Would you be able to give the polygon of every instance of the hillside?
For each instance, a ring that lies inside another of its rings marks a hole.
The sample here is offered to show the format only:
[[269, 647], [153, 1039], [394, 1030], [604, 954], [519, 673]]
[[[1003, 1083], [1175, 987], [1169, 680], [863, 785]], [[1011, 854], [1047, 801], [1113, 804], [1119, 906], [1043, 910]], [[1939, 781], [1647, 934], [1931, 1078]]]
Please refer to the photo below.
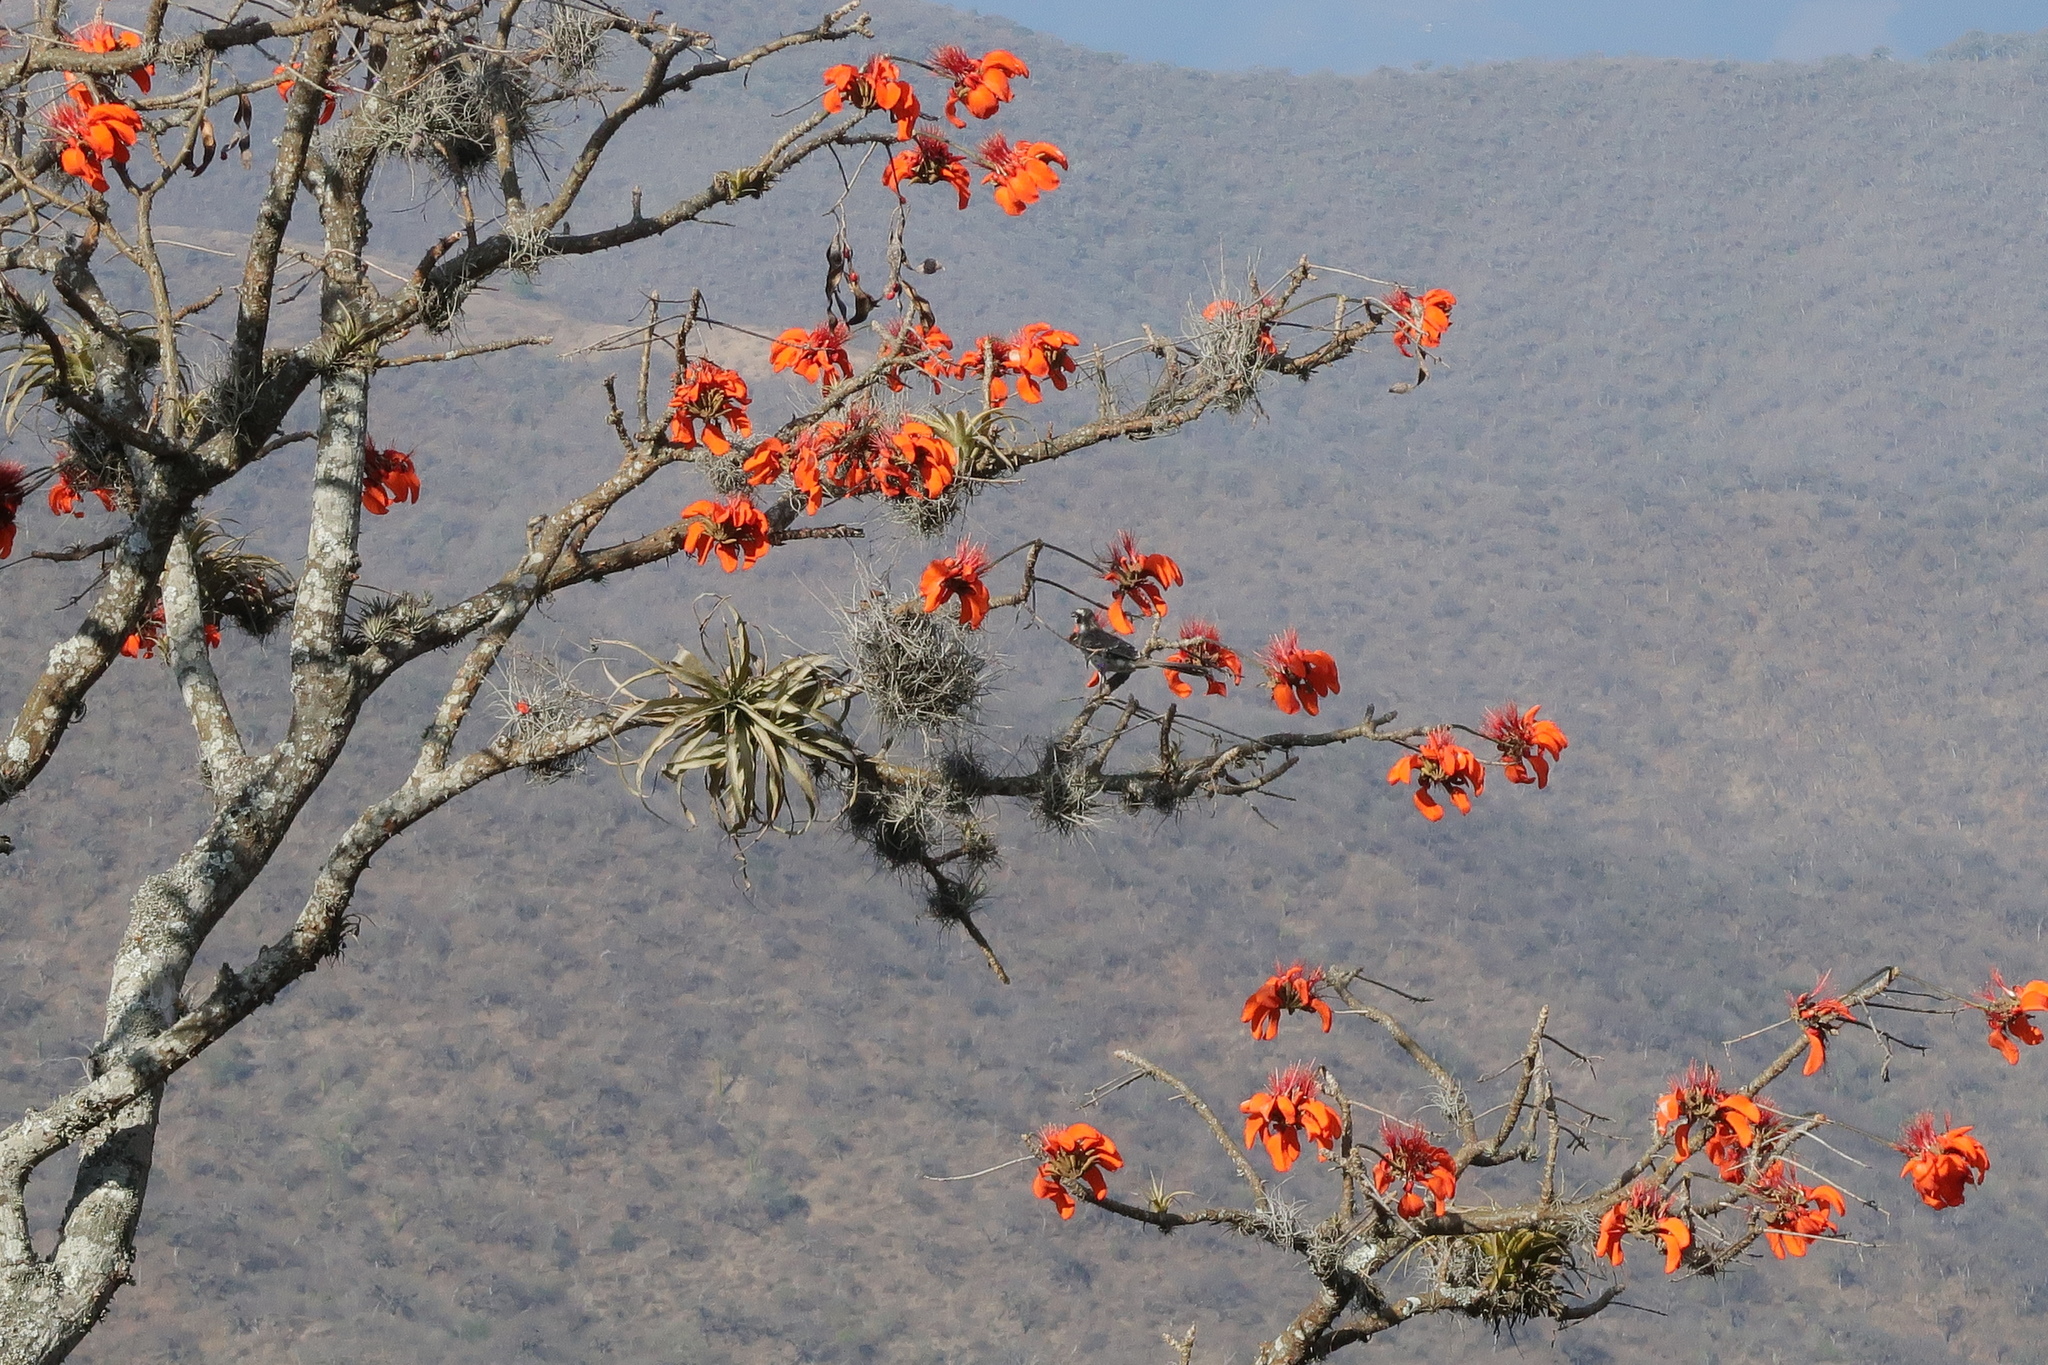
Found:
[[[1123, 822], [1064, 843], [1013, 819], [992, 929], [1018, 984], [996, 986], [971, 945], [937, 935], [908, 893], [835, 833], [755, 849], [744, 879], [716, 840], [642, 809], [600, 764], [574, 784], [484, 792], [397, 845], [367, 882], [362, 940], [171, 1090], [138, 1283], [77, 1357], [88, 1362], [671, 1362], [1159, 1360], [1158, 1332], [1200, 1323], [1204, 1351], [1237, 1357], [1295, 1309], [1303, 1285], [1245, 1245], [1052, 1219], [1016, 1173], [938, 1186], [917, 1176], [981, 1169], [1116, 1070], [1109, 1048], [1136, 1047], [1234, 1105], [1274, 1058], [1244, 1038], [1235, 1007], [1276, 956], [1357, 962], [1435, 999], [1415, 1013], [1468, 1075], [1505, 1062], [1546, 1000], [1571, 1044], [1605, 1059], [1578, 1095], [1638, 1126], [1666, 1073], [1781, 1012], [1783, 992], [1891, 959], [1972, 981], [1990, 964], [2048, 976], [2038, 827], [2048, 740], [2033, 713], [2048, 654], [2048, 452], [2043, 452], [2048, 51], [1985, 38], [1975, 60], [1752, 65], [1604, 59], [1338, 77], [1225, 76], [1116, 61], [974, 16], [893, 0], [876, 6], [887, 45], [912, 52], [942, 38], [1014, 47], [1035, 72], [1011, 126], [1060, 143], [1075, 161], [1066, 186], [1017, 223], [923, 215], [911, 248], [946, 263], [931, 291], [955, 337], [1044, 317], [1094, 342], [1171, 324], [1252, 256], [1270, 279], [1299, 256], [1459, 292], [1445, 367], [1418, 393], [1388, 395], [1399, 361], [1377, 353], [1341, 382], [1269, 389], [1263, 416], [1042, 471], [1033, 503], [996, 489], [973, 504], [972, 529], [1001, 548], [1039, 532], [1083, 548], [1127, 524], [1182, 560], [1185, 603], [1248, 641], [1296, 623], [1343, 662], [1346, 701], [1466, 713], [1509, 694], [1545, 704], [1574, 740], [1551, 791], [1490, 793], [1471, 818], [1426, 827], [1370, 754], [1325, 756], [1260, 808]], [[1813, 1102], [1887, 1129], [1925, 1098], [1996, 1134], [1993, 1185], [1939, 1220], [1909, 1202], [1880, 1151], [1857, 1177], [1892, 1213], [1849, 1220], [1869, 1242], [1708, 1284], [1637, 1282], [1630, 1300], [1671, 1316], [1614, 1313], [1556, 1339], [1574, 1365], [1617, 1360], [1951, 1362], [2031, 1359], [2048, 1282], [2024, 1251], [2048, 1209], [2036, 1056], [2012, 1075], [1966, 1027], [1889, 1089], [1868, 1051], [1844, 1048]], [[126, 666], [18, 815], [17, 854], [0, 865], [4, 1106], [40, 1103], [96, 1033], [104, 969], [133, 886], [190, 837], [196, 792], [141, 742], [183, 730], [160, 669]], [[555, 349], [414, 374], [391, 424], [420, 455], [427, 497], [376, 525], [366, 581], [450, 592], [489, 574], [529, 513], [607, 460], [597, 362]], [[814, 315], [829, 171], [603, 272], [573, 265], [478, 309], [474, 337], [547, 327], [580, 340], [632, 319], [642, 282], [756, 328]], [[683, 640], [698, 593], [725, 591], [807, 644], [829, 640], [826, 600], [860, 557], [902, 573], [926, 553], [878, 538], [779, 552], [739, 586], [688, 565], [654, 570], [556, 612], [559, 636]], [[721, 105], [677, 103], [678, 137], [603, 187], [605, 203], [702, 179], [813, 88], [803, 61]], [[216, 948], [235, 957], [289, 914], [322, 831], [388, 781], [425, 696], [417, 684], [382, 699], [377, 730]], [[1128, 1090], [1102, 1111], [1143, 1177], [1220, 1195], [1230, 1173], [1167, 1104]], [[1003, 742], [1020, 749], [1079, 680], [1056, 641], [1004, 627]], [[0, 673], [11, 696], [77, 582], [43, 566], [0, 576]], [[1546, 1333], [1498, 1343], [1478, 1325], [1430, 1322], [1371, 1347], [1376, 1359], [1417, 1362], [1552, 1349]], [[1425, 1097], [1375, 1038], [1315, 1040], [1373, 1104], [1410, 1113]], [[306, 459], [276, 459], [226, 511], [252, 525], [288, 506]], [[701, 26], [740, 37], [816, 16], [779, 1], [704, 5]], [[878, 261], [883, 208], [870, 193], [853, 223]], [[228, 667], [252, 679], [278, 656], [231, 642]], [[772, 397], [755, 341], [730, 351]], [[679, 484], [644, 509], [661, 519], [697, 493]], [[1258, 715], [1251, 696], [1214, 706], [1225, 725]]]

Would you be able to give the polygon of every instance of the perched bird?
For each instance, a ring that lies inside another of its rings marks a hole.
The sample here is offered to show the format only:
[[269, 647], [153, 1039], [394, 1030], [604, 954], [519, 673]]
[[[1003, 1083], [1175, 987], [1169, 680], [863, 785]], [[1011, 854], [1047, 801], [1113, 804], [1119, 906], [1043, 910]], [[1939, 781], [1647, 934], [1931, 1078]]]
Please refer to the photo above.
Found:
[[1137, 666], [1138, 652], [1130, 643], [1101, 624], [1093, 611], [1084, 608], [1075, 610], [1073, 627], [1068, 637], [1087, 657], [1095, 672], [1087, 682], [1091, 688], [1104, 681], [1112, 693], [1129, 678]]

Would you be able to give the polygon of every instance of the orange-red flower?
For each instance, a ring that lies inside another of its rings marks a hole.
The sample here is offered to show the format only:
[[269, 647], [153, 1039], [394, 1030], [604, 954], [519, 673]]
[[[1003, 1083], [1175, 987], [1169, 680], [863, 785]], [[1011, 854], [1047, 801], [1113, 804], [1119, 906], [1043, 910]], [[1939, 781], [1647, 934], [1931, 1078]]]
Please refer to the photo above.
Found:
[[782, 332], [771, 345], [770, 355], [771, 367], [776, 372], [791, 368], [806, 381], [828, 385], [838, 378], [850, 378], [853, 371], [846, 352], [849, 330], [844, 322], [833, 318], [808, 331], [795, 326]]
[[[1244, 669], [1238, 654], [1221, 643], [1220, 630], [1211, 622], [1192, 617], [1179, 626], [1180, 647], [1168, 656], [1166, 663], [1186, 665], [1190, 671], [1201, 670], [1207, 681], [1206, 695], [1218, 696], [1227, 695], [1227, 685], [1221, 676], [1228, 671], [1233, 682], [1242, 683]], [[1192, 696], [1192, 687], [1175, 668], [1168, 667], [1162, 670], [1170, 691], [1181, 697]]]
[[1749, 1127], [1746, 1140], [1726, 1123], [1716, 1123], [1702, 1147], [1703, 1154], [1716, 1168], [1722, 1180], [1732, 1185], [1743, 1184], [1752, 1149], [1762, 1153], [1771, 1150], [1775, 1139], [1787, 1132], [1792, 1124], [1767, 1101], [1759, 1099], [1757, 1106], [1760, 1118]]
[[1456, 296], [1447, 289], [1429, 289], [1418, 298], [1404, 289], [1397, 289], [1382, 300], [1396, 315], [1397, 322], [1394, 338], [1399, 353], [1412, 358], [1418, 356], [1421, 350], [1434, 349], [1440, 345], [1445, 331], [1451, 323], [1450, 312], [1457, 302]]
[[1376, 1164], [1371, 1175], [1375, 1188], [1383, 1193], [1398, 1182], [1402, 1189], [1396, 1210], [1402, 1218], [1413, 1218], [1423, 1213], [1426, 1203], [1415, 1188], [1419, 1184], [1433, 1197], [1433, 1214], [1442, 1216], [1447, 1202], [1456, 1195], [1457, 1171], [1449, 1151], [1431, 1142], [1428, 1134], [1422, 1127], [1383, 1120], [1381, 1127], [1381, 1145], [1385, 1154]]
[[1034, 1196], [1052, 1201], [1063, 1220], [1072, 1218], [1076, 1205], [1068, 1183], [1079, 1180], [1097, 1202], [1108, 1197], [1104, 1172], [1119, 1170], [1124, 1163], [1114, 1142], [1089, 1124], [1077, 1123], [1063, 1129], [1048, 1124], [1037, 1137], [1043, 1161], [1038, 1167], [1033, 1187]]
[[1337, 667], [1331, 655], [1324, 651], [1303, 649], [1292, 627], [1273, 637], [1257, 657], [1271, 685], [1274, 705], [1285, 714], [1292, 715], [1304, 709], [1311, 716], [1318, 716], [1320, 698], [1341, 692]]
[[1271, 1073], [1266, 1091], [1259, 1092], [1239, 1106], [1245, 1116], [1245, 1144], [1248, 1150], [1262, 1139], [1276, 1171], [1285, 1173], [1302, 1153], [1301, 1134], [1304, 1130], [1320, 1150], [1319, 1159], [1325, 1160], [1341, 1139], [1344, 1125], [1335, 1110], [1321, 1099], [1312, 1066], [1297, 1064]]
[[1693, 1241], [1690, 1225], [1672, 1214], [1672, 1199], [1655, 1182], [1640, 1179], [1620, 1201], [1602, 1216], [1595, 1253], [1617, 1266], [1624, 1264], [1623, 1234], [1655, 1237], [1666, 1254], [1665, 1274], [1675, 1273]]
[[1984, 1145], [1971, 1136], [1972, 1126], [1953, 1127], [1937, 1134], [1932, 1112], [1920, 1114], [1906, 1125], [1897, 1149], [1908, 1158], [1900, 1174], [1911, 1182], [1924, 1203], [1935, 1210], [1963, 1205], [1965, 1184], [1982, 1184], [1992, 1164]]
[[[137, 630], [126, 637], [120, 652], [124, 657], [150, 659], [161, 646], [166, 625], [164, 606], [159, 602], [140, 623]], [[217, 620], [205, 620], [202, 626], [202, 636], [208, 649], [220, 647], [222, 636]]]
[[791, 454], [790, 445], [779, 438], [771, 437], [756, 443], [742, 461], [742, 469], [751, 484], [758, 486], [773, 483], [780, 477]]
[[957, 477], [959, 460], [957, 450], [925, 421], [903, 418], [892, 428], [873, 406], [859, 405], [849, 409], [846, 418], [822, 421], [799, 433], [789, 461], [793, 483], [808, 496], [808, 512], [814, 515], [827, 496], [847, 498], [873, 493], [890, 498], [935, 498], [941, 496]]
[[1809, 1076], [1819, 1071], [1825, 1063], [1827, 1038], [1843, 1021], [1856, 1022], [1852, 1010], [1839, 999], [1824, 995], [1830, 974], [1821, 973], [1812, 991], [1788, 996], [1792, 1018], [1800, 1023], [1808, 1041], [1808, 1052], [1802, 1074]]
[[930, 377], [935, 396], [942, 391], [939, 379], [956, 374], [956, 367], [951, 356], [952, 338], [937, 325], [923, 326], [908, 321], [883, 326], [883, 358], [886, 363], [884, 379], [891, 391], [902, 392], [907, 386], [902, 375], [913, 369]]
[[1999, 971], [1993, 968], [1989, 985], [1979, 996], [1975, 1006], [1985, 1012], [1988, 1028], [1988, 1045], [2000, 1052], [2010, 1064], [2017, 1064], [2019, 1058], [2018, 1043], [2034, 1046], [2044, 1042], [2044, 1032], [2031, 1019], [2031, 1011], [2048, 1008], [2048, 981], [2034, 980], [2015, 990], [2007, 985]]
[[972, 194], [971, 172], [967, 163], [946, 138], [932, 134], [918, 133], [908, 148], [894, 156], [882, 173], [882, 183], [902, 200], [901, 184], [951, 184], [957, 191], [959, 209], [964, 210], [969, 206]]
[[1720, 1136], [1745, 1151], [1754, 1143], [1756, 1126], [1763, 1121], [1763, 1111], [1753, 1099], [1738, 1093], [1725, 1092], [1719, 1085], [1716, 1069], [1689, 1063], [1687, 1074], [1659, 1099], [1654, 1111], [1656, 1131], [1660, 1137], [1675, 1130], [1675, 1151], [1680, 1162], [1689, 1159], [1694, 1125], [1704, 1122], [1713, 1126], [1713, 1136]]
[[1846, 1214], [1846, 1202], [1839, 1191], [1825, 1184], [1808, 1188], [1794, 1179], [1783, 1162], [1774, 1162], [1751, 1188], [1763, 1203], [1772, 1206], [1765, 1223], [1765, 1240], [1777, 1259], [1805, 1257], [1814, 1238], [1840, 1234], [1841, 1229], [1834, 1224], [1832, 1215]]
[[142, 130], [141, 116], [133, 107], [121, 102], [98, 102], [87, 84], [81, 83], [69, 87], [69, 102], [61, 103], [50, 112], [50, 124], [60, 147], [60, 168], [103, 194], [109, 188], [102, 165], [108, 161], [125, 166], [130, 150]]
[[1010, 82], [1012, 78], [1029, 78], [1029, 69], [1021, 59], [1007, 50], [992, 50], [977, 59], [955, 44], [937, 48], [931, 55], [929, 65], [952, 81], [945, 105], [945, 117], [956, 129], [967, 126], [955, 111], [962, 103], [975, 118], [985, 120], [993, 116], [1001, 105], [1015, 97]]
[[48, 494], [48, 506], [53, 515], [69, 514], [82, 519], [86, 513], [76, 509], [88, 494], [98, 500], [107, 511], [114, 511], [116, 505], [113, 493], [109, 489], [94, 487], [81, 492], [72, 482], [68, 474], [60, 472]]
[[[96, 19], [74, 31], [70, 39], [71, 45], [81, 51], [89, 53], [108, 53], [123, 49], [139, 49], [142, 44], [141, 34]], [[151, 63], [128, 74], [140, 90], [146, 93], [150, 91], [155, 66]]]
[[686, 526], [681, 546], [681, 551], [703, 565], [714, 551], [726, 573], [749, 569], [770, 550], [771, 522], [743, 492], [721, 503], [706, 499], [686, 506], [679, 515]]
[[1114, 585], [1108, 617], [1113, 629], [1122, 634], [1132, 634], [1134, 627], [1125, 609], [1126, 597], [1139, 616], [1165, 617], [1168, 612], [1165, 596], [1167, 588], [1179, 586], [1184, 580], [1177, 563], [1165, 554], [1140, 552], [1134, 536], [1128, 531], [1120, 531], [1117, 539], [1104, 553], [1109, 565], [1101, 577]]
[[[1278, 356], [1280, 348], [1271, 331], [1271, 324], [1262, 314], [1271, 301], [1262, 298], [1259, 306], [1261, 314], [1257, 336], [1257, 344], [1261, 353], [1270, 356]], [[1213, 320], [1239, 312], [1243, 306], [1233, 299], [1219, 298], [1205, 306], [1202, 313], [1204, 319]]]
[[417, 503], [422, 486], [410, 454], [393, 449], [379, 449], [366, 436], [365, 443], [364, 482], [361, 497], [362, 506], [373, 515], [385, 515], [394, 503]]
[[[295, 76], [300, 69], [300, 64], [294, 63], [288, 66], [279, 66], [274, 69], [274, 75], [282, 78], [276, 87], [281, 99], [289, 101], [291, 92], [297, 83]], [[330, 91], [325, 96], [317, 122], [323, 125], [330, 121], [334, 114], [337, 106], [337, 95]]]
[[981, 337], [950, 367], [949, 374], [959, 379], [983, 375], [986, 362], [992, 357], [994, 376], [988, 386], [989, 403], [996, 407], [1004, 406], [1010, 389], [1005, 377], [1016, 376], [1017, 393], [1028, 403], [1042, 401], [1041, 380], [1063, 391], [1076, 367], [1070, 349], [1078, 344], [1078, 336], [1040, 322], [1025, 325], [1014, 338]]
[[958, 620], [968, 629], [979, 629], [990, 608], [990, 593], [982, 577], [991, 567], [984, 547], [964, 538], [950, 556], [931, 561], [919, 581], [924, 613], [930, 614], [950, 600], [959, 599]]
[[1276, 1039], [1281, 1013], [1312, 1012], [1319, 1016], [1325, 1033], [1331, 1031], [1333, 1015], [1330, 1006], [1317, 996], [1317, 989], [1325, 978], [1325, 969], [1319, 966], [1309, 968], [1299, 961], [1283, 969], [1276, 964], [1276, 972], [1246, 1000], [1240, 1021], [1250, 1024], [1254, 1040]]
[[21, 463], [13, 461], [0, 461], [0, 560], [11, 555], [17, 532], [16, 514], [27, 493], [27, 470]]
[[[1000, 351], [1004, 370], [1016, 376], [1018, 393], [1028, 403], [1039, 403], [1042, 396], [1038, 381], [1050, 382], [1055, 389], [1065, 391], [1068, 377], [1076, 367], [1069, 350], [1080, 343], [1075, 334], [1038, 322], [1025, 325]], [[998, 404], [1003, 394], [997, 393]]]
[[1053, 164], [1065, 168], [1069, 165], [1062, 150], [1050, 142], [1026, 141], [1012, 144], [1001, 134], [995, 134], [983, 142], [975, 159], [990, 172], [982, 178], [984, 183], [997, 185], [993, 197], [1008, 215], [1020, 215], [1044, 193], [1057, 188], [1061, 182]]
[[1416, 786], [1412, 799], [1418, 810], [1432, 823], [1441, 820], [1444, 811], [1432, 792], [1432, 787], [1440, 786], [1461, 814], [1469, 814], [1472, 796], [1482, 794], [1485, 780], [1484, 768], [1470, 750], [1458, 745], [1448, 728], [1439, 727], [1429, 731], [1419, 749], [1397, 761], [1388, 771], [1388, 784], [1401, 784], [1413, 778]]
[[1501, 707], [1488, 710], [1483, 716], [1481, 733], [1497, 746], [1504, 768], [1503, 774], [1511, 783], [1547, 786], [1550, 765], [1570, 743], [1561, 728], [1554, 721], [1537, 719], [1540, 705], [1521, 711], [1512, 699]]
[[732, 449], [728, 435], [749, 436], [753, 428], [747, 410], [749, 390], [741, 375], [701, 358], [690, 363], [668, 406], [671, 413], [667, 434], [669, 441], [681, 447], [693, 447], [698, 441], [697, 425], [701, 423], [703, 446], [714, 455], [725, 456]]
[[162, 642], [162, 635], [165, 625], [165, 615], [161, 602], [139, 624], [137, 630], [126, 637], [120, 652], [124, 657], [149, 659], [154, 657], [155, 652]]
[[897, 141], [909, 140], [922, 111], [914, 88], [904, 80], [897, 63], [878, 53], [858, 68], [844, 63], [824, 70], [823, 108], [835, 113], [847, 104], [864, 111], [881, 110], [895, 119]]

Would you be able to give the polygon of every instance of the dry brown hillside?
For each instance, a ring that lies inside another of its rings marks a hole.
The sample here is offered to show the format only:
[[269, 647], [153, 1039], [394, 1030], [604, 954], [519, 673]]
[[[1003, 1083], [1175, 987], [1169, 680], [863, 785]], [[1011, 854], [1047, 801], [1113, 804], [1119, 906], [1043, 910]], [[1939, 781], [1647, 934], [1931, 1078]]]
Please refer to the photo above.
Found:
[[[973, 505], [971, 527], [1001, 548], [1040, 531], [1081, 546], [1129, 524], [1189, 569], [1179, 600], [1248, 637], [1285, 621], [1311, 627], [1344, 666], [1344, 703], [1469, 711], [1509, 695], [1544, 703], [1573, 739], [1552, 790], [1425, 826], [1371, 754], [1312, 763], [1262, 810], [1112, 824], [1068, 842], [1015, 822], [991, 927], [1018, 982], [1007, 988], [835, 831], [756, 848], [746, 884], [720, 841], [639, 806], [601, 765], [573, 784], [484, 792], [407, 836], [365, 881], [362, 940], [172, 1086], [139, 1283], [78, 1354], [87, 1363], [1026, 1362], [1163, 1360], [1157, 1333], [1199, 1323], [1205, 1350], [1238, 1356], [1291, 1312], [1301, 1283], [1245, 1245], [1053, 1218], [1019, 1173], [938, 1186], [917, 1176], [989, 1166], [1139, 1048], [1236, 1104], [1273, 1060], [1245, 1036], [1235, 1009], [1277, 956], [1354, 962], [1435, 998], [1416, 1014], [1468, 1074], [1508, 1061], [1540, 1000], [1557, 1007], [1560, 1037], [1605, 1059], [1582, 1095], [1639, 1128], [1668, 1072], [1771, 1017], [1818, 971], [1905, 960], [1955, 978], [2048, 974], [2041, 681], [2048, 672], [2047, 57], [1799, 65], [1591, 59], [1364, 76], [1217, 75], [1128, 63], [930, 4], [879, 0], [880, 29], [899, 51], [947, 37], [1014, 48], [1033, 65], [1027, 120], [1074, 158], [1066, 188], [1001, 233], [924, 214], [913, 250], [945, 262], [931, 289], [956, 337], [1040, 316], [1096, 341], [1171, 322], [1250, 256], [1278, 274], [1301, 253], [1459, 292], [1447, 363], [1419, 393], [1389, 396], [1390, 363], [1345, 384], [1271, 389], [1263, 416], [1051, 470], [1027, 528], [999, 489]], [[1854, 1042], [1800, 1095], [1886, 1128], [1928, 1100], [1976, 1121], [1998, 1160], [1986, 1191], [1938, 1219], [1912, 1202], [1880, 1151], [1860, 1178], [1893, 1212], [1849, 1221], [1870, 1242], [1704, 1284], [1641, 1273], [1625, 1310], [1557, 1337], [1430, 1322], [1370, 1348], [1381, 1362], [1548, 1355], [1592, 1363], [2037, 1360], [2048, 1281], [2033, 1251], [2048, 1207], [2039, 1056], [2012, 1073], [1965, 1028], [1889, 1087]], [[0, 877], [1, 1104], [19, 1112], [71, 1077], [98, 1026], [99, 982], [133, 884], [189, 838], [196, 794], [136, 761], [138, 735], [184, 725], [157, 664], [125, 663], [21, 813]], [[378, 421], [418, 453], [426, 497], [375, 525], [365, 572], [464, 584], [499, 571], [478, 548], [605, 461], [599, 362], [562, 352], [635, 314], [617, 273], [568, 269], [472, 315], [472, 335], [553, 327], [564, 346], [420, 376]], [[640, 255], [634, 271], [757, 327], [811, 318], [827, 222], [770, 201]], [[906, 578], [929, 554], [877, 521], [875, 540], [783, 550], [738, 585], [749, 613], [819, 645], [856, 559]], [[1106, 1105], [1134, 1177], [1219, 1194], [1230, 1173], [1169, 1105], [1129, 1090]], [[672, 645], [725, 577], [684, 563], [608, 587], [591, 633]], [[811, 89], [765, 78], [607, 192], [678, 184], [731, 161], [730, 141]], [[1003, 698], [1015, 753], [1081, 680], [1057, 639], [1003, 627]], [[42, 565], [0, 574], [0, 671], [17, 687], [82, 578]], [[1407, 1111], [1423, 1098], [1378, 1039], [1341, 1028], [1319, 1055], [1346, 1059], [1371, 1103]], [[237, 958], [275, 926], [318, 835], [305, 832], [217, 943]], [[718, 1], [688, 21], [739, 38], [810, 14], [802, 5]], [[325, 822], [380, 789], [400, 744], [372, 745], [321, 799]], [[254, 524], [306, 470], [282, 455], [225, 514]], [[374, 723], [397, 742], [418, 731], [424, 691], [383, 695]], [[756, 342], [732, 341], [764, 412], [781, 400]], [[1256, 716], [1251, 695], [1210, 704], [1226, 725]], [[488, 852], [451, 879], [440, 850]], [[259, 647], [230, 642], [224, 668], [253, 667]]]

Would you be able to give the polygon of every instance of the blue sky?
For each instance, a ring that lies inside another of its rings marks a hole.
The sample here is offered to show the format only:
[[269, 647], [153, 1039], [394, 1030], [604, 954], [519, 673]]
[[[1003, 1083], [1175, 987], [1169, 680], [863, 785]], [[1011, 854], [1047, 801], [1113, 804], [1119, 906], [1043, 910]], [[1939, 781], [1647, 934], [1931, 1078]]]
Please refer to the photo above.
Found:
[[1078, 43], [1143, 59], [1220, 69], [1260, 66], [1353, 72], [1426, 61], [1449, 63], [1587, 53], [1806, 60], [1838, 53], [1863, 56], [1882, 46], [1901, 58], [1916, 58], [1971, 31], [2028, 32], [2048, 28], [2048, 0], [1583, 0], [1125, 0], [955, 0], [963, 7], [998, 14]]

